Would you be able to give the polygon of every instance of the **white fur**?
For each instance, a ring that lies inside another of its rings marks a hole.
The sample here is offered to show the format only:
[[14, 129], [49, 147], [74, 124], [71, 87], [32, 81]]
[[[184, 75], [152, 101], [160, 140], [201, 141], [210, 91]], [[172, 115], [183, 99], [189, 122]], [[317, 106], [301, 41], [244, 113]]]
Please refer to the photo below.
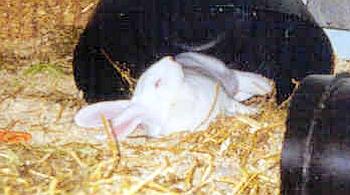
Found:
[[[267, 79], [257, 74], [238, 71], [230, 70], [215, 62], [221, 62], [205, 55], [201, 60], [206, 74], [191, 68], [184, 69], [183, 61], [176, 62], [174, 58], [168, 56], [163, 58], [154, 64], [142, 74], [138, 82], [133, 96], [130, 101], [122, 100], [112, 102], [102, 102], [90, 105], [79, 111], [75, 117], [75, 121], [79, 126], [88, 127], [101, 127], [100, 116], [103, 113], [107, 118], [111, 120], [114, 132], [121, 140], [129, 134], [138, 126], [145, 128], [150, 136], [156, 137], [180, 131], [194, 131], [206, 129], [210, 123], [216, 118], [219, 113], [231, 116], [237, 114], [251, 114], [256, 113], [256, 109], [244, 105], [239, 102], [255, 95], [263, 95], [270, 92], [272, 88]], [[238, 89], [234, 97], [230, 97], [225, 90], [222, 89], [220, 82], [237, 82]], [[221, 71], [217, 71], [215, 65], [219, 65]], [[198, 61], [198, 55], [194, 54], [194, 58]], [[196, 67], [201, 66], [198, 63]]]

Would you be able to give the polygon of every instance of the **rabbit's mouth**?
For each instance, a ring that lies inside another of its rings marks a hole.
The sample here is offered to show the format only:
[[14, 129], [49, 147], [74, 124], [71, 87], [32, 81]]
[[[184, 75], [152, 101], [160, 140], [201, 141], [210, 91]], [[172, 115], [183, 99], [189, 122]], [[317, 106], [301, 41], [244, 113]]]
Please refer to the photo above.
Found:
[[128, 135], [128, 138], [134, 139], [141, 138], [147, 138], [148, 136], [148, 126], [145, 124], [141, 123], [136, 126], [136, 127], [130, 135]]

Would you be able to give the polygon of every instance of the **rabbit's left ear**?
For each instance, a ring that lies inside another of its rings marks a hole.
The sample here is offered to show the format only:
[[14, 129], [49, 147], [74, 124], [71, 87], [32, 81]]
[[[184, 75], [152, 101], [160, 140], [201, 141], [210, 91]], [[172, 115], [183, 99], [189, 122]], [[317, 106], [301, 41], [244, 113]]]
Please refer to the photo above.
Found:
[[174, 59], [181, 64], [185, 68], [194, 69], [219, 81], [229, 96], [239, 101], [242, 101], [250, 98], [256, 95], [264, 95], [270, 93], [272, 90], [272, 85], [268, 79], [258, 74], [254, 73], [235, 70], [227, 68], [225, 64], [220, 60], [214, 57], [203, 54], [192, 52], [188, 52], [179, 54]]
[[238, 84], [237, 79], [230, 69], [226, 67], [225, 63], [218, 59], [214, 57], [199, 53], [193, 52], [185, 52], [187, 53], [182, 53], [175, 56], [175, 61], [179, 63], [186, 69], [190, 69], [195, 70], [220, 82], [226, 92], [230, 97], [234, 97], [238, 91]]
[[101, 117], [103, 114], [107, 119], [111, 119], [114, 118], [119, 115], [130, 105], [130, 101], [128, 100], [121, 100], [117, 101], [109, 101], [101, 102], [89, 105], [85, 107], [78, 111], [74, 118], [75, 123], [79, 126], [87, 128], [96, 128], [103, 127], [103, 125]]

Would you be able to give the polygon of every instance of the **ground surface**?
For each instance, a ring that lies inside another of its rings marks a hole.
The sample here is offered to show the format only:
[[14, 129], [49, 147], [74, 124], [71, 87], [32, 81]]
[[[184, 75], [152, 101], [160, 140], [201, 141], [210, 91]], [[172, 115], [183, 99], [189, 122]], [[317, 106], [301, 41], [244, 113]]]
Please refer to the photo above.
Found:
[[[0, 142], [0, 194], [7, 194], [113, 194], [153, 193], [195, 194], [279, 194], [279, 160], [285, 128], [286, 108], [281, 109], [270, 102], [262, 103], [262, 112], [259, 116], [245, 117], [221, 118], [206, 131], [194, 133], [181, 133], [158, 139], [152, 139], [136, 135], [117, 145], [109, 144], [106, 132], [102, 129], [82, 129], [73, 124], [73, 118], [76, 111], [86, 104], [83, 100], [73, 81], [71, 65], [72, 51], [83, 26], [97, 1], [70, 1], [66, 0], [46, 1], [27, 1], [5, 0], [0, 2], [0, 8], [5, 17], [0, 18], [0, 39], [2, 43], [0, 61], [0, 130], [28, 132], [33, 136], [30, 142], [11, 144]], [[337, 61], [337, 71], [348, 70], [349, 62]]]
[[102, 130], [81, 129], [73, 124], [73, 117], [76, 111], [85, 104], [74, 84], [72, 75], [53, 65], [47, 64], [40, 64], [22, 68], [15, 71], [4, 69], [0, 71], [1, 83], [0, 96], [0, 129], [15, 131], [24, 131], [32, 134], [32, 141], [22, 144], [10, 144], [0, 143], [0, 191], [10, 194], [47, 193], [59, 192], [64, 193], [113, 193], [147, 192], [157, 193], [214, 193], [224, 194], [228, 193], [247, 194], [277, 194], [279, 185], [279, 156], [284, 128], [285, 111], [277, 108], [271, 103], [266, 104], [261, 115], [255, 117], [221, 118], [206, 131], [195, 133], [184, 133], [176, 134], [160, 139], [152, 139], [140, 136], [135, 136], [119, 144], [119, 149], [106, 144], [106, 133]]

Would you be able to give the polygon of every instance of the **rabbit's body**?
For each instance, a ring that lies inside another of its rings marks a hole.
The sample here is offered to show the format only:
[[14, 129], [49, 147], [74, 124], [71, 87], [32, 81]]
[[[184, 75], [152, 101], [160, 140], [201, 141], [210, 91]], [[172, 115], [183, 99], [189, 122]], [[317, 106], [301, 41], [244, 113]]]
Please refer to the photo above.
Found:
[[[167, 56], [158, 61], [145, 71], [140, 77], [133, 95], [130, 101], [125, 100], [121, 101], [107, 102], [102, 102], [90, 105], [79, 111], [75, 118], [76, 123], [80, 126], [87, 127], [101, 127], [103, 122], [96, 120], [102, 114], [111, 120], [114, 133], [120, 138], [124, 138], [138, 127], [142, 127], [146, 129], [149, 136], [156, 137], [180, 131], [194, 131], [206, 129], [210, 123], [220, 114], [231, 116], [237, 114], [251, 114], [256, 113], [256, 109], [244, 105], [239, 102], [255, 95], [262, 95], [270, 92], [272, 88], [267, 79], [256, 74], [231, 70], [226, 67], [221, 61], [211, 61], [207, 64], [197, 64], [198, 60], [206, 57], [191, 53], [184, 53], [177, 61], [172, 57]], [[229, 96], [222, 86], [225, 84], [236, 82], [237, 90]], [[185, 65], [180, 63], [183, 56], [186, 56], [186, 63], [194, 63], [191, 65]], [[225, 77], [230, 74], [229, 79]], [[228, 80], [233, 78], [233, 82]]]
[[[233, 99], [228, 97], [228, 95], [223, 91], [218, 82], [209, 77], [192, 70], [183, 70], [183, 73], [177, 71], [172, 68], [164, 68], [168, 71], [172, 71], [172, 77], [182, 78], [176, 82], [172, 83], [171, 90], [165, 89], [166, 90], [159, 89], [158, 91], [161, 95], [155, 95], [154, 90], [147, 87], [157, 87], [153, 85], [149, 86], [149, 81], [153, 80], [155, 85], [159, 84], [158, 88], [162, 88], [161, 83], [163, 80], [157, 80], [153, 78], [154, 74], [153, 72], [158, 72], [162, 68], [159, 66], [179, 66], [178, 68], [182, 69], [179, 64], [173, 64], [173, 59], [164, 59], [151, 67], [142, 75], [131, 100], [131, 104], [136, 104], [143, 108], [152, 116], [151, 118], [155, 119], [157, 124], [152, 126], [149, 132], [153, 136], [158, 136], [186, 130], [189, 131], [203, 130], [207, 128], [210, 122], [214, 120], [219, 113], [226, 114], [226, 108], [231, 106]], [[168, 84], [163, 85], [169, 88]], [[173, 76], [177, 74], [182, 76]], [[158, 101], [161, 97], [162, 101]], [[168, 77], [167, 79], [172, 79]]]

